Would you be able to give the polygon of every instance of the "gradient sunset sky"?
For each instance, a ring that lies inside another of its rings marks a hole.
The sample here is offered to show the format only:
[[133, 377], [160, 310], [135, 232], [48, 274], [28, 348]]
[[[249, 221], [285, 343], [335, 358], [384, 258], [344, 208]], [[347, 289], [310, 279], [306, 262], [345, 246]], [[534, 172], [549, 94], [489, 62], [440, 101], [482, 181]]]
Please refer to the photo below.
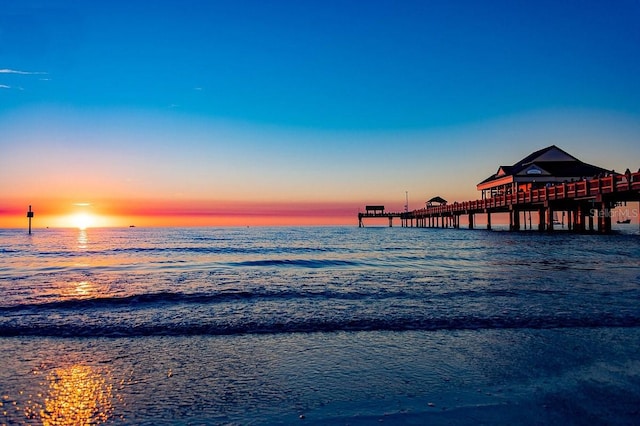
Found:
[[73, 215], [87, 214], [93, 226], [357, 224], [356, 212], [367, 204], [385, 204], [388, 210], [402, 210], [408, 191], [410, 208], [419, 208], [435, 194], [457, 202], [479, 198], [475, 185], [505, 164], [511, 164], [538, 149], [554, 144], [584, 161], [618, 171], [640, 168], [640, 2], [636, 0], [596, 1], [147, 1], [4, 0], [0, 6], [0, 227], [24, 227], [28, 205], [36, 212], [34, 226], [75, 226]]

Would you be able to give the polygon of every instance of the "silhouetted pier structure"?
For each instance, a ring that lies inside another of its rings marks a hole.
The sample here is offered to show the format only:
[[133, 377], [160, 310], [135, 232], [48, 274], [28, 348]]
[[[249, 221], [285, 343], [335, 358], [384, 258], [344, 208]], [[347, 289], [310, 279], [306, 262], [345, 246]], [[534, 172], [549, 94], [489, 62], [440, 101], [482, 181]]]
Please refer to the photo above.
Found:
[[486, 228], [491, 229], [491, 215], [498, 213], [509, 213], [509, 230], [520, 230], [526, 222], [526, 212], [535, 217], [538, 231], [553, 231], [557, 225], [554, 213], [566, 212], [567, 229], [577, 232], [596, 231], [594, 222], [597, 222], [597, 232], [607, 233], [611, 231], [612, 215], [611, 210], [625, 202], [640, 201], [640, 172], [630, 174], [618, 174], [559, 184], [547, 187], [487, 198], [479, 200], [433, 206], [407, 212], [368, 211], [358, 214], [359, 226], [364, 226], [363, 219], [385, 217], [389, 219], [389, 226], [393, 226], [393, 218], [399, 218], [403, 227], [447, 227], [460, 228], [460, 216], [466, 216], [469, 230], [475, 227], [475, 215], [486, 214]]
[[[448, 203], [440, 197], [431, 198], [425, 208], [403, 212], [385, 212], [383, 206], [367, 206], [366, 212], [358, 214], [359, 226], [364, 226], [363, 219], [384, 217], [388, 218], [389, 226], [393, 226], [393, 219], [400, 219], [402, 227], [425, 227], [459, 228], [462, 216], [466, 217], [469, 230], [475, 227], [476, 215], [486, 215], [486, 229], [492, 229], [492, 214], [507, 213], [509, 218], [509, 229], [516, 231], [526, 228], [528, 212], [530, 230], [534, 222], [538, 231], [553, 231], [559, 224], [555, 214], [561, 214], [567, 221], [567, 230], [578, 232], [596, 231], [607, 234], [611, 231], [612, 209], [632, 201], [640, 201], [640, 170], [632, 174], [628, 169], [623, 175], [581, 162], [554, 145], [531, 154], [512, 166], [501, 166], [496, 173], [477, 185], [482, 192], [483, 199], [473, 201]], [[594, 171], [600, 174], [590, 178], [566, 177]], [[433, 205], [432, 201], [437, 201], [440, 205]]]
[[389, 227], [393, 227], [393, 218], [404, 217], [405, 213], [385, 212], [385, 209], [383, 205], [367, 205], [365, 208], [366, 213], [359, 213], [359, 227], [364, 227], [363, 218], [388, 218], [389, 223]]

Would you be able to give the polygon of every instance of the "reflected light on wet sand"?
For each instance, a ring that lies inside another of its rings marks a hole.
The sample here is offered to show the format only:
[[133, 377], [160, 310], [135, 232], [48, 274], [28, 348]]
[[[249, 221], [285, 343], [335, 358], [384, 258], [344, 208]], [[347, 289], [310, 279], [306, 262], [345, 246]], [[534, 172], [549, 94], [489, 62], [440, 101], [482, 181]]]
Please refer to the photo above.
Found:
[[97, 424], [105, 422], [112, 416], [113, 410], [112, 400], [113, 396], [112, 386], [101, 373], [89, 366], [79, 365], [74, 365], [67, 367], [54, 369], [47, 378], [48, 386], [48, 392], [44, 401], [44, 406], [39, 413], [43, 426], [76, 425], [82, 425]]

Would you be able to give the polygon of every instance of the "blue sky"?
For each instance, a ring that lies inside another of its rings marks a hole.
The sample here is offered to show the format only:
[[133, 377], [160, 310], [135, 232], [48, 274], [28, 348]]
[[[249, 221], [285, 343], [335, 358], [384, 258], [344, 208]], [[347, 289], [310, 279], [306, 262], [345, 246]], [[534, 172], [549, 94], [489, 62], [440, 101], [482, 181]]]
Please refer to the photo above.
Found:
[[[306, 200], [305, 188], [320, 192], [324, 201], [402, 200], [406, 189], [420, 199], [449, 190], [453, 197], [475, 197], [475, 185], [501, 164], [509, 164], [542, 147], [555, 143], [583, 160], [610, 168], [639, 167], [640, 107], [640, 2], [636, 1], [487, 1], [232, 1], [7, 1], [0, 8], [0, 143], [5, 179], [20, 180], [16, 162], [29, 149], [42, 153], [42, 170], [55, 173], [81, 161], [89, 171], [104, 169], [95, 179], [105, 183], [142, 168], [146, 182], [157, 182], [159, 187], [133, 186], [125, 196], [136, 197], [137, 190], [162, 198], [161, 186], [177, 187], [170, 192], [185, 193], [189, 198], [264, 198]], [[211, 163], [233, 177], [223, 191], [195, 183], [225, 178], [210, 171], [202, 157], [203, 151], [216, 159]], [[15, 183], [5, 194], [63, 191], [60, 185], [47, 189], [27, 181]], [[81, 197], [92, 191], [69, 177], [67, 190]], [[136, 159], [126, 166], [119, 165], [122, 152]], [[366, 175], [370, 170], [382, 170], [377, 181]], [[619, 152], [603, 151], [600, 144], [617, 146]], [[100, 162], [110, 157], [114, 175]], [[59, 157], [60, 146], [74, 155]], [[152, 149], [154, 165], [145, 160]], [[45, 160], [56, 156], [54, 166]]]
[[2, 59], [6, 68], [47, 73], [46, 77], [29, 78], [25, 75], [3, 75], [4, 84], [23, 88], [27, 93], [3, 93], [2, 111], [30, 102], [48, 102], [85, 107], [132, 107], [160, 109], [171, 107], [189, 113], [286, 126], [339, 129], [421, 128], [463, 123], [546, 108], [609, 108], [635, 114], [639, 113], [640, 71], [640, 5], [637, 1], [597, 2], [558, 2], [390, 1], [282, 2], [244, 1], [224, 2], [187, 0], [170, 2], [123, 1], [93, 2], [65, 1], [40, 2], [10, 1], [2, 14]]

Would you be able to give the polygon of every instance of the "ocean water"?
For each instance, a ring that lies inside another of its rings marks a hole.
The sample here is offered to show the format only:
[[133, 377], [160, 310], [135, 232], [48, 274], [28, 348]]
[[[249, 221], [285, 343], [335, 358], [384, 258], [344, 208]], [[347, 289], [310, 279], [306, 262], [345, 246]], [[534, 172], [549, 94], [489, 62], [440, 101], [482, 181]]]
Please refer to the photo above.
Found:
[[0, 424], [379, 424], [495, 424], [586, 423], [631, 424], [640, 422], [640, 237], [633, 231], [611, 235], [585, 235], [494, 232], [445, 229], [316, 227], [312, 228], [38, 229], [30, 237], [22, 230], [0, 230], [0, 352], [4, 359], [0, 375]]

